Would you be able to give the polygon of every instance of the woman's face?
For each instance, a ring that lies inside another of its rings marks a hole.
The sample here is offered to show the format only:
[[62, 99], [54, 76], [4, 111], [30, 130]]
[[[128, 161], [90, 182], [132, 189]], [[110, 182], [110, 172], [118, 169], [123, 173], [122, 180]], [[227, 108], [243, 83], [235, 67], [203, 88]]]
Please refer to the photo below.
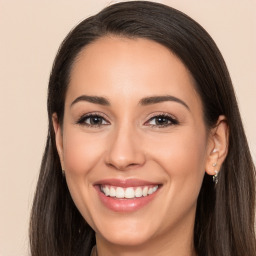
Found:
[[64, 118], [62, 130], [55, 123], [57, 146], [69, 189], [75, 204], [85, 219], [96, 232], [97, 241], [124, 246], [141, 246], [161, 240], [164, 244], [168, 241], [190, 234], [192, 237], [197, 199], [205, 171], [208, 155], [214, 146], [208, 138], [203, 118], [201, 101], [194, 87], [193, 78], [180, 60], [164, 46], [150, 40], [121, 38], [108, 36], [100, 39], [86, 47], [78, 56], [72, 68], [70, 83], [66, 96]]

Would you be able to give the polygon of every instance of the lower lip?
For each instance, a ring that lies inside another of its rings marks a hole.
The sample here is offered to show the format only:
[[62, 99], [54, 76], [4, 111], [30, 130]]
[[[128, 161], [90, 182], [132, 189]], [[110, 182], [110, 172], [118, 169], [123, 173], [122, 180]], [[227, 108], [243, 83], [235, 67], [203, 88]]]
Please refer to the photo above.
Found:
[[102, 203], [109, 209], [116, 212], [132, 212], [138, 210], [143, 207], [150, 203], [155, 197], [158, 192], [159, 189], [152, 194], [145, 197], [136, 198], [132, 199], [120, 199], [113, 197], [105, 196], [105, 194], [101, 192], [100, 188], [99, 186], [95, 186], [96, 189], [99, 195], [99, 197]]

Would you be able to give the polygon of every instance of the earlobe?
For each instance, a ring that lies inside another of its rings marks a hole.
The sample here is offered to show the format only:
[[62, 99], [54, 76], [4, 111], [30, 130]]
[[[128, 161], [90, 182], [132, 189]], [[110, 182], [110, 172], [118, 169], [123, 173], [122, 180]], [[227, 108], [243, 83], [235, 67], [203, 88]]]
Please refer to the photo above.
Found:
[[209, 141], [208, 150], [208, 154], [205, 169], [208, 174], [213, 176], [215, 183], [217, 183], [217, 177], [222, 165], [226, 157], [228, 152], [229, 132], [228, 125], [225, 116], [221, 115], [218, 120], [216, 125], [211, 131]]
[[62, 168], [62, 170], [65, 170], [64, 166], [63, 155], [63, 141], [61, 127], [59, 123], [58, 118], [56, 113], [53, 113], [52, 117], [52, 121], [55, 134], [55, 138], [56, 146], [60, 160]]

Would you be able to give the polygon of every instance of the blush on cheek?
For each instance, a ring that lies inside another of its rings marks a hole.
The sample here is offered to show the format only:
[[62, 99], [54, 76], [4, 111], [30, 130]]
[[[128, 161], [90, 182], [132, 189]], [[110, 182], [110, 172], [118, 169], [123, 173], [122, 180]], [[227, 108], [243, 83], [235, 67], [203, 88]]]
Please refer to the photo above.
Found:
[[195, 176], [201, 172], [204, 168], [205, 148], [205, 142], [202, 138], [198, 138], [193, 133], [191, 137], [191, 132], [186, 133], [181, 136], [177, 136], [173, 137], [168, 140], [162, 141], [154, 152], [151, 152], [151, 154], [155, 159], [159, 161], [161, 159], [162, 164], [166, 167], [167, 172], [171, 175], [180, 176], [187, 175], [191, 175]]
[[64, 158], [65, 168], [75, 174], [84, 174], [88, 172], [92, 167], [96, 166], [99, 159], [98, 155], [100, 154], [100, 148], [98, 144], [93, 142], [89, 139], [84, 138], [84, 137], [74, 134], [72, 135], [68, 135], [64, 145], [63, 147], [64, 153]]

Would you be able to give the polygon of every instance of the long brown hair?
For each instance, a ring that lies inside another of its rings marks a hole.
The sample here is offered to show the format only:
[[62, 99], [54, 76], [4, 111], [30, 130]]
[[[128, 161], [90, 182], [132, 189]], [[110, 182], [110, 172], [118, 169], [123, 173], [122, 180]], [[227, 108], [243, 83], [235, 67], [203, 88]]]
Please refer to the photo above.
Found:
[[55, 138], [52, 121], [52, 114], [56, 112], [61, 124], [63, 119], [65, 96], [68, 85], [71, 66], [79, 52], [87, 45], [101, 37], [109, 34], [132, 38], [144, 38], [158, 42], [171, 50], [186, 66], [190, 71], [196, 82], [196, 89], [201, 98], [203, 105], [205, 124], [209, 129], [216, 124], [219, 115], [225, 115], [230, 129], [229, 146], [229, 151], [219, 176], [219, 181], [216, 187], [212, 181], [211, 177], [205, 174], [197, 205], [194, 234], [194, 245], [198, 256], [256, 256], [254, 223], [255, 213], [255, 168], [252, 161], [240, 116], [230, 76], [222, 56], [214, 42], [205, 30], [197, 23], [186, 15], [177, 10], [161, 4], [144, 1], [134, 1], [115, 4], [106, 8], [98, 14], [83, 21], [70, 32], [61, 45], [52, 68], [48, 90], [48, 106], [49, 130], [31, 215], [30, 230], [31, 256], [60, 256], [89, 255], [92, 247], [95, 243], [95, 233], [82, 217], [72, 201], [65, 179], [62, 175], [61, 167], [55, 144]]

